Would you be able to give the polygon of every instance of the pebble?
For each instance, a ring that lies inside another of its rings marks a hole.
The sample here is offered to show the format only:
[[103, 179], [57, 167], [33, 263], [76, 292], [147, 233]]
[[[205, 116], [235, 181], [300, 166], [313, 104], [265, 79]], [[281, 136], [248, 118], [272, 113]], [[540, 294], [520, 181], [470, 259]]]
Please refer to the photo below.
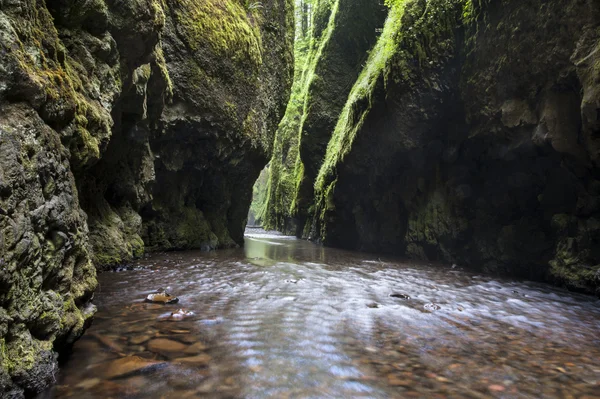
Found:
[[432, 312], [438, 310], [442, 309], [441, 308], [439, 305], [432, 303], [427, 303], [429, 304], [425, 304], [424, 307], [425, 309]]
[[187, 344], [192, 344], [197, 342], [198, 341], [198, 337], [194, 335], [188, 334], [184, 335], [179, 335], [177, 336], [177, 340], [183, 342]]
[[186, 349], [185, 349], [184, 353], [189, 354], [193, 354], [200, 353], [208, 349], [206, 345], [204, 343], [200, 342], [196, 342], [196, 343], [190, 346]]
[[162, 338], [152, 339], [154, 340], [149, 341], [148, 345], [148, 349], [153, 352], [183, 352], [188, 346], [180, 342], [169, 339]]
[[135, 356], [128, 356], [111, 362], [107, 365], [102, 364], [102, 369], [103, 369], [105, 378], [109, 379], [124, 376], [135, 372], [148, 371], [163, 367], [168, 364], [166, 362], [150, 360]]
[[389, 385], [392, 386], [398, 386], [409, 387], [415, 384], [415, 381], [406, 379], [401, 379], [394, 375], [388, 375], [387, 380]]
[[97, 339], [98, 341], [111, 350], [115, 352], [122, 352], [124, 351], [123, 346], [116, 342], [116, 339], [104, 335], [96, 334], [91, 334], [89, 335]]
[[200, 354], [200, 355], [175, 359], [174, 362], [190, 365], [197, 366], [207, 366], [211, 360], [212, 359], [210, 355], [204, 354]]
[[129, 342], [134, 345], [140, 345], [146, 342], [151, 339], [151, 336], [147, 335], [140, 335], [142, 336], [137, 336], [131, 337]]

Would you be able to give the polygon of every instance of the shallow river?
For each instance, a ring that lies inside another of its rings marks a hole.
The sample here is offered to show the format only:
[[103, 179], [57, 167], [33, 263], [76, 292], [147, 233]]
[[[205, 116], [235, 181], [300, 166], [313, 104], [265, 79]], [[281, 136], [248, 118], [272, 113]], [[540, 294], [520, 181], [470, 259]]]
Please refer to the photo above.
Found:
[[[99, 274], [100, 287], [95, 299], [99, 311], [93, 325], [79, 342], [61, 371], [51, 396], [59, 398], [371, 398], [538, 398], [543, 397], [600, 398], [600, 301], [546, 286], [477, 275], [449, 265], [408, 262], [320, 247], [311, 243], [274, 234], [250, 232], [244, 249], [205, 253], [195, 252], [157, 254], [136, 263], [136, 270]], [[146, 295], [164, 287], [180, 299], [177, 305], [160, 305], [142, 302]], [[182, 307], [196, 314], [184, 321], [166, 321], [162, 319]]]

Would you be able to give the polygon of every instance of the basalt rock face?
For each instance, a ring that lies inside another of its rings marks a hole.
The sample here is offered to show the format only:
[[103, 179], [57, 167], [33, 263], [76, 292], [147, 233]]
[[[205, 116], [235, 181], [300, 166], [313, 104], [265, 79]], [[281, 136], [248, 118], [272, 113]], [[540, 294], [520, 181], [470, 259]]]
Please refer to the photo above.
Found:
[[254, 8], [236, 0], [213, 2], [142, 0], [123, 1], [99, 0], [83, 2], [67, 0], [0, 0], [0, 397], [32, 396], [52, 383], [57, 369], [57, 352], [68, 347], [82, 334], [96, 310], [90, 302], [97, 284], [95, 267], [125, 262], [147, 250], [226, 247], [240, 244], [254, 181], [269, 157], [276, 125], [284, 110], [292, 75], [293, 6], [284, 0], [264, 1]]
[[552, 282], [591, 294], [600, 288], [600, 185], [598, 141], [600, 137], [600, 3], [592, 1], [509, 1], [414, 0], [393, 2], [382, 33], [343, 107], [334, 129], [327, 133], [331, 138], [314, 186], [315, 192], [303, 235], [333, 246], [406, 255], [416, 258], [453, 262], [479, 270], [502, 273]]
[[377, 40], [377, 29], [382, 26], [386, 15], [385, 6], [369, 0], [322, 0], [313, 2], [313, 13], [310, 19], [311, 30], [297, 33], [295, 78], [291, 97], [284, 117], [276, 134], [274, 154], [270, 164], [269, 188], [263, 215], [259, 215], [264, 221], [265, 226], [289, 233], [301, 235], [312, 203], [314, 181], [324, 157], [328, 142], [340, 112], [352, 87], [368, 57], [368, 52]]
[[260, 7], [247, 9], [245, 2], [199, 2], [180, 0], [164, 4], [164, 27], [160, 49], [154, 52], [148, 64], [140, 66], [133, 74], [133, 89], [121, 100], [116, 122], [120, 127], [108, 146], [106, 154], [86, 177], [88, 197], [84, 206], [90, 217], [90, 226], [97, 264], [114, 264], [138, 255], [144, 250], [164, 250], [197, 248], [210, 249], [241, 245], [254, 181], [269, 158], [276, 126], [283, 113], [291, 83], [293, 63], [292, 44], [293, 39], [292, 4], [282, 0], [260, 3]]

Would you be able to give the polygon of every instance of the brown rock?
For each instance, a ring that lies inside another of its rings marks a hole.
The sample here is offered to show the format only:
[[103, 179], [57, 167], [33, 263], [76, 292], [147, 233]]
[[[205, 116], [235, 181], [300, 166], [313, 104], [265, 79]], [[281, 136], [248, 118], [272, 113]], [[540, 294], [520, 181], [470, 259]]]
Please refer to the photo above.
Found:
[[116, 340], [107, 336], [98, 334], [90, 334], [91, 336], [95, 338], [102, 344], [111, 350], [115, 352], [119, 352], [119, 353], [123, 352], [123, 348], [120, 344], [116, 342]]
[[190, 357], [179, 358], [174, 361], [175, 362], [188, 365], [199, 366], [208, 366], [208, 365], [212, 358], [209, 355], [205, 354], [201, 354], [196, 356]]
[[189, 354], [195, 354], [203, 352], [203, 351], [207, 350], [207, 347], [204, 343], [200, 342], [196, 342], [196, 343], [187, 348], [184, 352], [184, 353]]
[[130, 339], [130, 343], [134, 345], [138, 345], [142, 344], [147, 341], [151, 338], [149, 335], [142, 335], [140, 336], [135, 336], [131, 338]]
[[168, 339], [161, 338], [151, 340], [148, 344], [148, 349], [153, 352], [183, 352], [188, 346], [180, 342]]
[[194, 335], [188, 334], [184, 335], [182, 335], [177, 337], [178, 340], [185, 343], [190, 344], [196, 343], [198, 341], [198, 337]]
[[112, 361], [107, 365], [103, 363], [102, 368], [106, 371], [104, 376], [108, 379], [120, 377], [136, 372], [150, 371], [167, 365], [166, 362], [144, 359], [137, 356], [128, 356], [123, 358]]
[[401, 379], [393, 375], [388, 375], [388, 384], [391, 386], [396, 386], [409, 387], [413, 385], [414, 381], [411, 380]]

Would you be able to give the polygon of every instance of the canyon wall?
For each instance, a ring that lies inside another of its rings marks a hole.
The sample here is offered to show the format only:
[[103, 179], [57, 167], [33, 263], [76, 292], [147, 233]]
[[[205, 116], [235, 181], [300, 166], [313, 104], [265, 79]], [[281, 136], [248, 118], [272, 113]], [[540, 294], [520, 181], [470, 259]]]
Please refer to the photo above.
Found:
[[[288, 221], [296, 234], [333, 246], [454, 263], [477, 270], [547, 281], [583, 292], [600, 293], [600, 3], [593, 1], [553, 0], [500, 0], [496, 1], [432, 0], [389, 0], [387, 18], [358, 76], [348, 72], [335, 78], [355, 80], [340, 106], [340, 99], [322, 98], [316, 84], [305, 85], [308, 101], [320, 105], [301, 109], [302, 124], [296, 145], [299, 154], [295, 169], [293, 206], [282, 211], [275, 200], [266, 205], [279, 216], [266, 219], [268, 227], [285, 228], [279, 220]], [[331, 110], [327, 124], [306, 123], [321, 120], [322, 109]], [[276, 192], [282, 184], [272, 180], [269, 192]], [[321, 169], [307, 173], [307, 164]], [[325, 60], [329, 56], [326, 46], [320, 57]], [[282, 155], [276, 147], [273, 161]]]
[[32, 396], [52, 383], [57, 370], [57, 352], [69, 347], [89, 324], [96, 308], [90, 303], [96, 286], [96, 269], [125, 262], [148, 251], [195, 248], [206, 249], [241, 246], [253, 183], [271, 155], [274, 132], [284, 112], [293, 73], [293, 3], [285, 0], [273, 0], [249, 4], [245, 1], [137, 0], [124, 1], [109, 0], [0, 0], [0, 393], [9, 397]]

